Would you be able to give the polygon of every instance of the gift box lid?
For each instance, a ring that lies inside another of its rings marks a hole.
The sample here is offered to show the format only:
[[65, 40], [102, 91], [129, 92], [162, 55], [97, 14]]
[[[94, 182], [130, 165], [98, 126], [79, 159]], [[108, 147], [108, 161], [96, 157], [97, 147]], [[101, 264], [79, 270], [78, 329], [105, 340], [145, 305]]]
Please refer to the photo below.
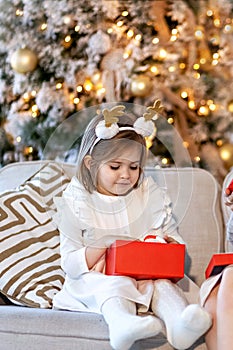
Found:
[[118, 240], [107, 250], [106, 257], [106, 266], [105, 273], [108, 275], [124, 275], [139, 279], [147, 279], [168, 278], [176, 281], [184, 277], [185, 244], [172, 244], [148, 242]]
[[233, 253], [219, 253], [217, 254], [213, 254], [207, 267], [205, 271], [205, 274], [206, 278], [211, 277], [209, 276], [215, 275], [219, 273], [227, 266], [233, 264]]

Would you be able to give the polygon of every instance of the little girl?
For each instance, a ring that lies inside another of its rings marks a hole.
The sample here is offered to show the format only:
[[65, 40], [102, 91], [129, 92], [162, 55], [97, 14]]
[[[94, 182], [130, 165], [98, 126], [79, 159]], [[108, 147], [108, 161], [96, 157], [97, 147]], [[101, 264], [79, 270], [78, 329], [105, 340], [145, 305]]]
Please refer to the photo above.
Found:
[[117, 105], [110, 110], [105, 109], [89, 123], [84, 134], [80, 148], [77, 169], [77, 176], [73, 178], [61, 198], [56, 198], [57, 212], [55, 219], [60, 230], [61, 248], [61, 263], [66, 275], [63, 289], [55, 295], [53, 302], [54, 308], [101, 313], [108, 325], [111, 346], [116, 350], [128, 350], [136, 340], [154, 336], [162, 330], [164, 321], [169, 342], [175, 349], [188, 349], [211, 325], [211, 318], [205, 310], [196, 304], [189, 305], [181, 289], [169, 280], [138, 280], [124, 276], [105, 276], [105, 254], [107, 249], [117, 238], [124, 239], [144, 240], [146, 236], [153, 233], [162, 238], [168, 243], [184, 243], [176, 229], [176, 224], [172, 216], [171, 203], [165, 192], [150, 178], [144, 178], [143, 173], [147, 154], [145, 138], [154, 132], [154, 124], [152, 119], [157, 117], [159, 102], [157, 101], [153, 107], [148, 107], [146, 112], [140, 119], [124, 112], [125, 107]]

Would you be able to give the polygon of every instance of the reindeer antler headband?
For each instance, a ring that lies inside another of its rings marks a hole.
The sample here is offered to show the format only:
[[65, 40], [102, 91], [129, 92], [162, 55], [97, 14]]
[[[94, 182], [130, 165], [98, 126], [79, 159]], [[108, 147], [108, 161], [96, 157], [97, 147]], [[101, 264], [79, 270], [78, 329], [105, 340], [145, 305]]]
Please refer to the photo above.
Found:
[[104, 119], [99, 122], [96, 127], [95, 131], [97, 138], [91, 148], [90, 153], [91, 154], [96, 144], [102, 139], [110, 139], [117, 135], [120, 131], [129, 130], [133, 131], [143, 136], [143, 137], [147, 137], [153, 134], [155, 126], [152, 120], [156, 120], [163, 109], [162, 105], [160, 100], [156, 100], [153, 106], [147, 107], [147, 112], [143, 114], [143, 116], [138, 118], [134, 123], [132, 127], [128, 126], [124, 126], [120, 127], [117, 123], [119, 122], [119, 117], [124, 114], [125, 106], [121, 105], [116, 106], [109, 110], [104, 108], [103, 112]]

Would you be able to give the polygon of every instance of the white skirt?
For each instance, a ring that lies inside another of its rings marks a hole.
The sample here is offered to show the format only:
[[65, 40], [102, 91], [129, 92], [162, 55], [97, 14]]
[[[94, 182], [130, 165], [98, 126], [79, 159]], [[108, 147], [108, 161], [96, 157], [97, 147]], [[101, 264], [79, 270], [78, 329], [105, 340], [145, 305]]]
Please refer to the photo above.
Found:
[[124, 276], [108, 276], [99, 272], [94, 271], [83, 274], [79, 279], [71, 279], [66, 276], [66, 278], [62, 290], [55, 295], [53, 299], [53, 307], [57, 309], [64, 309], [72, 311], [81, 311], [101, 313], [101, 306], [106, 300], [112, 297], [122, 297], [131, 300], [138, 304], [138, 312], [147, 312], [149, 308], [153, 293], [154, 288], [154, 284], [152, 280], [136, 280], [132, 278]]
[[220, 282], [223, 272], [226, 268], [232, 268], [233, 266], [233, 265], [229, 265], [220, 273], [214, 276], [209, 277], [208, 279], [204, 281], [200, 289], [200, 303], [203, 307], [206, 301], [206, 300], [215, 286]]

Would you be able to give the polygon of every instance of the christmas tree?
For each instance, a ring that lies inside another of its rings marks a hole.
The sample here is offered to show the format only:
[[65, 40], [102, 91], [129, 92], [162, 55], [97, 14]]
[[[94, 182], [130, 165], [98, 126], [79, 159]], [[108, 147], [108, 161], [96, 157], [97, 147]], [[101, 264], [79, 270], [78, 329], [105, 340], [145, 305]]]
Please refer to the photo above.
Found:
[[[87, 107], [115, 101], [120, 101], [147, 106], [153, 104], [155, 98], [161, 99], [164, 108], [163, 115], [169, 125], [175, 127], [189, 153], [193, 165], [207, 168], [220, 182], [233, 164], [233, 98], [232, 93], [233, 61], [233, 0], [154, 0], [150, 1], [136, 0], [121, 1], [117, 0], [0, 0], [0, 73], [1, 77], [0, 86], [0, 161], [3, 165], [10, 161], [40, 158], [49, 138], [62, 122]], [[151, 142], [151, 150], [160, 164], [166, 166], [172, 162], [169, 152], [156, 135]], [[80, 113], [76, 127], [80, 127], [80, 133], [89, 120], [88, 114]], [[59, 149], [60, 138], [54, 146]], [[61, 138], [66, 134], [60, 133]]]

